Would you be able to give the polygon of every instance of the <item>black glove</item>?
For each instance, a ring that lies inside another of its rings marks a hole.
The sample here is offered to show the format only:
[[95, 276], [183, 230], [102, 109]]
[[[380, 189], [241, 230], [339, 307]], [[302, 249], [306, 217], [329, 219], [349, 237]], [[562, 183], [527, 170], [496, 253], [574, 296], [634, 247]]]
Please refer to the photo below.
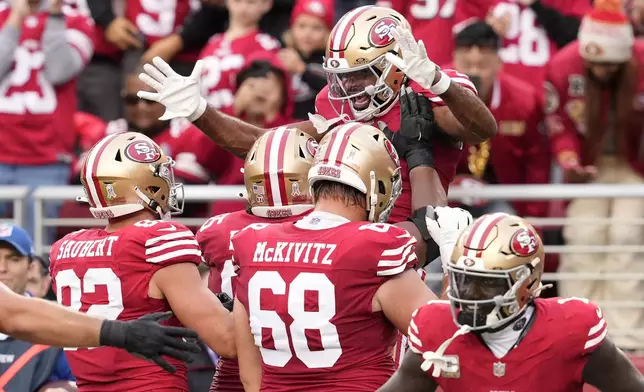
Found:
[[233, 307], [234, 301], [230, 296], [225, 293], [219, 293], [215, 294], [222, 304], [224, 308], [231, 312], [233, 311]]
[[[148, 314], [136, 320], [126, 321], [119, 321], [105, 320], [101, 326], [100, 345], [122, 348], [135, 355], [151, 361], [171, 373], [175, 373], [177, 369], [160, 356], [164, 355], [188, 362], [192, 362], [192, 356], [188, 353], [199, 353], [201, 349], [196, 342], [198, 335], [195, 331], [186, 328], [161, 326], [159, 322], [167, 320], [172, 316], [172, 312]], [[187, 342], [184, 338], [193, 340]]]
[[379, 121], [378, 126], [390, 140], [396, 149], [399, 155], [405, 159], [408, 165], [409, 170], [419, 166], [435, 167], [431, 147], [431, 141], [432, 131], [435, 125], [431, 102], [427, 97], [422, 94], [414, 92], [409, 86], [400, 91], [400, 127], [397, 133], [392, 132], [384, 122]]

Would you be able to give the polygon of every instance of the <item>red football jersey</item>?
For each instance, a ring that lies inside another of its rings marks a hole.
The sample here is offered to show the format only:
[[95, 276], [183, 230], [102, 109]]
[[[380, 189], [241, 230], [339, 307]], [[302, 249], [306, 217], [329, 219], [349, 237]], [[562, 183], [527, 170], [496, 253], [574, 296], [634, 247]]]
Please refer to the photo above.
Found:
[[[584, 298], [557, 298], [539, 299], [535, 301], [535, 317], [533, 324], [518, 345], [502, 358], [498, 358], [472, 333], [457, 337], [448, 347], [445, 353], [449, 365], [435, 380], [444, 392], [460, 391], [477, 392], [504, 391], [516, 391], [581, 392], [583, 387], [582, 371], [591, 353], [601, 345], [607, 333], [607, 327], [599, 308]], [[448, 301], [432, 301], [415, 311], [409, 329], [411, 349], [419, 354], [429, 351], [436, 351], [440, 345], [457, 331]], [[427, 374], [432, 377], [433, 366]]]
[[[585, 112], [585, 66], [579, 52], [579, 44], [576, 42], [569, 45], [557, 54], [547, 66], [546, 75], [546, 105], [547, 125], [553, 154], [559, 160], [563, 160], [572, 153], [578, 157], [583, 165], [590, 165], [595, 164], [592, 157], [586, 155], [588, 148], [582, 148], [587, 135]], [[644, 77], [640, 76], [637, 84], [633, 106], [630, 127], [625, 130], [628, 150], [626, 158], [632, 168], [644, 175], [644, 155], [641, 146], [643, 140], [642, 127], [644, 120]], [[633, 56], [640, 64], [644, 64], [644, 39], [636, 39], [633, 49]], [[610, 99], [603, 99], [602, 113], [605, 122], [609, 112]]]
[[[148, 297], [149, 281], [157, 270], [178, 263], [201, 263], [201, 252], [193, 233], [182, 224], [173, 222], [144, 220], [115, 232], [109, 233], [102, 229], [83, 230], [71, 233], [55, 243], [50, 251], [52, 284], [60, 303], [77, 311], [112, 320], [132, 320], [153, 312], [164, 312], [172, 310], [167, 301]], [[158, 391], [162, 385], [165, 391], [188, 391], [186, 368], [184, 362], [167, 358], [178, 370], [175, 374], [168, 373], [153, 363], [134, 356], [124, 350], [110, 347], [66, 351], [66, 355], [81, 391]], [[174, 318], [172, 324], [179, 324]]]
[[[76, 138], [73, 119], [77, 104], [75, 79], [56, 86], [48, 81], [45, 72], [46, 62], [42, 39], [48, 17], [47, 11], [26, 17], [21, 29], [19, 45], [15, 51], [13, 64], [8, 72], [0, 81], [0, 121], [4, 138], [12, 142], [0, 143], [0, 163], [6, 164], [35, 165], [43, 165], [71, 160]], [[79, 14], [67, 12], [65, 16], [67, 41], [86, 63], [92, 57], [94, 28], [91, 20]], [[10, 5], [3, 2], [0, 6], [0, 25], [4, 25], [11, 11]]]
[[[557, 45], [550, 40], [545, 30], [537, 20], [535, 12], [528, 6], [523, 5], [515, 0], [489, 0], [498, 3], [491, 12], [497, 16], [510, 15], [510, 25], [503, 40], [503, 48], [498, 52], [504, 64], [503, 70], [508, 73], [532, 84], [539, 92], [543, 92], [544, 68], [550, 59], [558, 50]], [[541, 3], [558, 11], [567, 16], [573, 16], [581, 18], [592, 9], [591, 2], [587, 0], [541, 0]]]
[[[462, 153], [462, 143], [451, 140], [446, 136], [444, 140], [436, 141], [433, 146], [433, 153], [436, 170], [446, 191], [448, 190], [449, 184], [453, 179]], [[411, 188], [406, 161], [401, 158], [402, 193], [396, 202], [389, 220], [390, 223], [405, 221], [411, 214]], [[315, 105], [316, 113], [328, 120], [337, 118], [341, 108], [340, 103], [332, 102], [328, 99], [329, 90], [327, 85], [317, 96]], [[365, 123], [373, 125], [378, 121], [384, 122], [392, 131], [397, 132], [400, 125], [400, 106], [397, 100], [386, 113]], [[476, 89], [467, 76], [456, 71], [444, 68], [445, 73], [452, 78], [452, 81], [476, 93]], [[428, 97], [436, 107], [445, 105], [441, 98], [424, 89], [417, 84], [412, 82], [410, 85], [414, 91], [422, 93]], [[345, 110], [350, 120], [353, 120], [351, 110]]]
[[[205, 222], [198, 232], [196, 236], [203, 253], [204, 262], [210, 267], [209, 284], [210, 290], [215, 293], [225, 293], [234, 298], [235, 279], [236, 275], [232, 257], [232, 237], [244, 228], [255, 223], [277, 223], [290, 222], [301, 219], [303, 214], [278, 219], [259, 217], [242, 210], [232, 213], [226, 213], [212, 217]], [[218, 363], [216, 372], [211, 389], [221, 392], [232, 391], [244, 391], [243, 386], [239, 378], [239, 369], [237, 360], [220, 358]]]
[[[532, 86], [510, 75], [500, 73], [495, 81], [490, 101], [486, 104], [497, 121], [498, 127], [498, 134], [488, 141], [489, 150], [489, 158], [486, 168], [490, 165], [498, 184], [543, 184], [548, 183], [551, 164], [547, 136], [537, 128], [543, 119], [543, 110], [539, 95]], [[548, 202], [514, 202], [513, 205], [519, 216], [545, 216], [547, 212]], [[459, 174], [472, 175], [469, 166], [470, 159], [475, 157], [467, 144], [458, 169]]]
[[468, 0], [464, 1], [454, 0], [378, 0], [377, 5], [390, 7], [401, 13], [410, 23], [414, 37], [418, 40], [424, 40], [428, 56], [432, 61], [439, 65], [448, 63], [452, 61], [454, 45], [453, 30], [459, 23], [473, 17], [479, 17], [487, 12], [488, 0]]
[[379, 287], [390, 278], [417, 266], [417, 259], [414, 252], [416, 240], [405, 230], [392, 225], [350, 221], [328, 213], [314, 212], [295, 223], [271, 224], [252, 224], [233, 237], [234, 263], [239, 267], [236, 296], [248, 311], [251, 329], [260, 347], [263, 362], [261, 391], [373, 391], [386, 382], [395, 370], [392, 351], [398, 332], [381, 312], [372, 312], [372, 300]]
[[229, 106], [233, 103], [235, 79], [239, 71], [246, 62], [246, 57], [252, 53], [261, 51], [276, 52], [281, 46], [279, 42], [269, 35], [254, 31], [246, 35], [232, 40], [226, 38], [224, 34], [217, 34], [213, 36], [202, 50], [199, 57], [204, 60], [204, 69], [201, 81], [202, 95], [208, 100], [209, 104], [218, 109], [224, 107]]

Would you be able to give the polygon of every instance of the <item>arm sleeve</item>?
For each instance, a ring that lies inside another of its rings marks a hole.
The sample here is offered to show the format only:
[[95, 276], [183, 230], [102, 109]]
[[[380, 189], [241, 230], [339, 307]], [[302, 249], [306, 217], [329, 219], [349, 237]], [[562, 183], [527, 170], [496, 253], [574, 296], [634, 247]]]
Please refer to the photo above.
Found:
[[184, 50], [199, 50], [204, 47], [210, 38], [215, 34], [224, 32], [228, 22], [228, 13], [226, 8], [203, 5], [201, 9], [190, 15], [184, 24], [179, 33], [183, 43]]
[[[522, 144], [524, 153], [523, 156], [523, 162], [525, 162], [524, 173], [524, 179], [527, 184], [544, 184], [549, 183], [550, 178], [550, 157], [547, 137], [539, 129], [543, 119], [542, 108], [536, 95], [533, 101], [532, 109], [529, 117], [526, 122], [526, 132], [523, 136]], [[523, 203], [521, 215], [530, 216], [542, 217], [547, 214], [548, 202], [540, 201], [531, 201]]]
[[108, 0], [87, 0], [87, 4], [90, 10], [91, 16], [97, 25], [105, 29], [110, 25], [115, 18], [114, 12], [112, 8], [112, 2]]
[[0, 42], [3, 42], [0, 46], [0, 79], [6, 76], [14, 62], [15, 51], [19, 44], [20, 30], [6, 24], [0, 31]]
[[595, 304], [587, 299], [583, 298], [569, 297], [571, 298], [562, 298], [558, 300], [559, 305], [562, 306], [566, 324], [569, 326], [566, 330], [567, 340], [570, 344], [569, 354], [586, 358], [599, 347], [606, 337], [608, 332], [608, 327], [603, 315], [602, 310]]
[[576, 16], [568, 16], [553, 8], [544, 4], [540, 0], [536, 0], [530, 7], [535, 13], [538, 21], [544, 28], [549, 38], [556, 43], [557, 47], [560, 48], [577, 39], [577, 35], [580, 25], [580, 18]]
[[547, 67], [544, 86], [545, 90], [545, 103], [546, 127], [550, 142], [550, 148], [556, 160], [561, 164], [567, 158], [573, 156], [579, 159], [581, 150], [579, 136], [577, 132], [575, 124], [568, 114], [565, 108], [566, 103], [561, 100], [566, 97], [566, 89], [565, 82], [561, 80], [566, 78], [557, 77], [556, 72], [551, 62]]
[[93, 54], [93, 29], [87, 22], [71, 19], [68, 27], [64, 18], [50, 16], [47, 21], [43, 38], [43, 47], [45, 58], [44, 73], [47, 80], [54, 85], [59, 85], [67, 82], [80, 73]]

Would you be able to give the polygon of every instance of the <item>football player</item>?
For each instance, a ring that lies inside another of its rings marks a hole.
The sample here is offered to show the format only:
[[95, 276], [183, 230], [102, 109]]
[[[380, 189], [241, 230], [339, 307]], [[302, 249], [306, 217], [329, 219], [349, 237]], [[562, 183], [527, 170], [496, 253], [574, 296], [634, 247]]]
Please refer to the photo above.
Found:
[[406, 332], [414, 307], [427, 299], [436, 298], [417, 275], [416, 238], [405, 229], [385, 223], [401, 190], [401, 176], [398, 155], [384, 133], [372, 126], [354, 122], [342, 125], [324, 136], [315, 157], [315, 165], [307, 172], [314, 203], [314, 211], [294, 223], [251, 225], [233, 236], [234, 264], [239, 267], [234, 311], [236, 340], [242, 380], [247, 391], [267, 390], [274, 391], [331, 391], [336, 390], [373, 391], [385, 382], [395, 369], [392, 351], [398, 331]]
[[[247, 156], [244, 167], [244, 179], [248, 197], [249, 208], [238, 212], [221, 214], [207, 220], [197, 234], [197, 240], [202, 250], [205, 262], [210, 266], [209, 287], [215, 293], [223, 292], [233, 298], [235, 270], [232, 257], [232, 236], [251, 224], [278, 223], [299, 220], [313, 208], [307, 175], [312, 165], [317, 143], [312, 137], [302, 131], [291, 128], [281, 127], [264, 134], [258, 139]], [[231, 391], [245, 391], [240, 380], [237, 361], [233, 359], [221, 358], [217, 364], [217, 370], [211, 388], [220, 392]]]
[[198, 336], [194, 331], [184, 328], [162, 326], [156, 323], [170, 315], [157, 314], [147, 315], [139, 319], [129, 321], [107, 320], [89, 316], [78, 312], [73, 312], [44, 300], [17, 295], [0, 282], [0, 332], [31, 343], [63, 347], [88, 347], [109, 346], [121, 348], [152, 361], [170, 372], [174, 372], [175, 368], [160, 356], [165, 355], [184, 361], [190, 360], [190, 355], [186, 352], [199, 352], [200, 348], [195, 343], [176, 338], [194, 338]]
[[[415, 41], [409, 29], [409, 24], [401, 14], [389, 8], [374, 6], [365, 6], [350, 11], [340, 19], [332, 31], [328, 42], [324, 67], [329, 76], [329, 83], [318, 95], [316, 102], [316, 115], [310, 116], [311, 120], [292, 125], [319, 140], [325, 131], [344, 122], [357, 121], [369, 124], [384, 122], [393, 131], [397, 131], [400, 120], [399, 92], [404, 87], [408, 87], [427, 96], [433, 103], [433, 115], [438, 126], [436, 141], [432, 147], [435, 160], [435, 175], [434, 205], [446, 205], [446, 190], [454, 175], [461, 153], [461, 141], [475, 144], [488, 139], [496, 133], [497, 127], [493, 116], [477, 96], [475, 87], [465, 75], [449, 70], [442, 71], [428, 57], [423, 43]], [[245, 156], [257, 138], [267, 131], [223, 114], [207, 104], [205, 99], [200, 96], [200, 76], [203, 63], [198, 62], [191, 76], [185, 77], [178, 74], [160, 58], [154, 58], [153, 64], [146, 64], [140, 78], [157, 92], [138, 92], [140, 97], [159, 102], [167, 108], [161, 119], [185, 117], [192, 121], [217, 144], [240, 156]], [[410, 186], [407, 171], [402, 171], [403, 194], [392, 212], [392, 222], [406, 220], [412, 212]]]
[[[145, 314], [172, 310], [180, 322], [196, 330], [205, 343], [221, 356], [235, 356], [231, 315], [201, 281], [197, 266], [201, 261], [201, 252], [193, 233], [183, 225], [168, 221], [171, 215], [182, 211], [182, 185], [174, 181], [173, 162], [150, 138], [139, 133], [120, 133], [106, 136], [90, 150], [81, 172], [83, 188], [93, 217], [107, 219], [107, 228], [82, 230], [69, 234], [54, 244], [50, 253], [52, 284], [59, 302], [77, 311], [113, 320], [131, 320]], [[177, 368], [177, 374], [169, 375], [122, 350], [102, 347], [90, 350], [82, 349], [66, 352], [80, 388], [86, 387], [96, 391], [152, 391], [163, 385], [166, 390], [187, 391], [186, 365], [177, 361], [170, 362]]]
[[444, 392], [457, 391], [509, 390], [520, 391], [582, 391], [585, 382], [603, 391], [644, 391], [644, 378], [607, 335], [607, 326], [599, 307], [584, 298], [538, 298], [543, 286], [541, 281], [545, 261], [542, 241], [532, 226], [518, 216], [496, 213], [482, 216], [461, 234], [447, 267], [449, 276], [448, 301], [431, 301], [416, 310], [409, 326], [411, 349], [407, 353], [399, 370], [378, 392], [435, 391], [439, 385]]

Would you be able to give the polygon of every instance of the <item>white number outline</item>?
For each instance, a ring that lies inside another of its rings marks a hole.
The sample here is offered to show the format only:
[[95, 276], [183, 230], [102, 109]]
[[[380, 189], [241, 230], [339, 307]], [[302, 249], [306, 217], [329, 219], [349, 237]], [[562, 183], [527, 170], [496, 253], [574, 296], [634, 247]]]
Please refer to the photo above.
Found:
[[455, 14], [457, 0], [446, 0], [442, 7], [440, 5], [440, 0], [419, 0], [420, 3], [411, 4], [409, 11], [410, 15], [419, 20], [430, 20], [436, 18], [437, 16], [442, 19], [449, 19]]
[[494, 10], [495, 16], [502, 16], [508, 14], [510, 17], [510, 26], [505, 35], [506, 40], [518, 40], [517, 43], [507, 45], [499, 51], [499, 55], [505, 64], [521, 64], [532, 67], [541, 67], [545, 65], [550, 58], [550, 41], [543, 28], [536, 25], [536, 15], [532, 9], [527, 8], [522, 10], [519, 4], [509, 3], [504, 2], [497, 5]]
[[[298, 274], [288, 286], [288, 294], [286, 283], [277, 271], [257, 271], [249, 281], [248, 286], [249, 320], [255, 343], [259, 347], [264, 363], [271, 366], [283, 367], [292, 359], [291, 343], [298, 359], [309, 368], [328, 368], [334, 366], [342, 354], [337, 327], [329, 321], [336, 315], [335, 288], [333, 284], [325, 274], [304, 272]], [[286, 325], [277, 312], [272, 310], [262, 310], [260, 306], [260, 294], [262, 289], [267, 289], [272, 291], [274, 295], [287, 295], [288, 301], [288, 313], [294, 319], [287, 332]], [[319, 330], [324, 354], [319, 351], [311, 351], [308, 346], [305, 332], [307, 330]], [[304, 305], [305, 301], [304, 294], [306, 290], [318, 292], [318, 312], [305, 312]], [[262, 346], [262, 328], [270, 328], [274, 343], [276, 349], [269, 349]]]
[[[85, 312], [85, 314], [115, 321], [124, 309], [121, 281], [111, 268], [88, 268], [81, 280], [73, 269], [67, 269], [59, 271], [54, 278], [56, 282], [56, 294], [58, 303], [65, 306], [62, 302], [62, 293], [64, 288], [70, 288], [70, 303], [67, 307], [75, 311], [79, 312], [83, 304], [82, 299], [83, 294], [95, 294], [97, 286], [106, 286], [108, 298], [108, 304], [92, 304]], [[75, 348], [65, 348], [68, 350], [75, 350]]]
[[[165, 37], [173, 33], [175, 24], [175, 20], [178, 0], [140, 0], [141, 7], [145, 13], [139, 13], [136, 17], [136, 25], [144, 35], [155, 37]], [[153, 17], [153, 15], [158, 16], [158, 20]]]
[[[45, 78], [43, 68], [45, 59], [42, 51], [30, 51], [27, 47], [41, 47], [41, 44], [32, 40], [27, 40], [15, 49], [14, 69], [9, 72], [0, 82], [0, 112], [12, 114], [23, 115], [28, 113], [41, 115], [54, 113], [57, 106], [57, 97], [55, 89]], [[34, 73], [36, 78], [37, 84], [40, 91], [16, 91], [9, 94], [9, 89], [13, 87], [20, 88], [24, 86], [31, 80]]]

